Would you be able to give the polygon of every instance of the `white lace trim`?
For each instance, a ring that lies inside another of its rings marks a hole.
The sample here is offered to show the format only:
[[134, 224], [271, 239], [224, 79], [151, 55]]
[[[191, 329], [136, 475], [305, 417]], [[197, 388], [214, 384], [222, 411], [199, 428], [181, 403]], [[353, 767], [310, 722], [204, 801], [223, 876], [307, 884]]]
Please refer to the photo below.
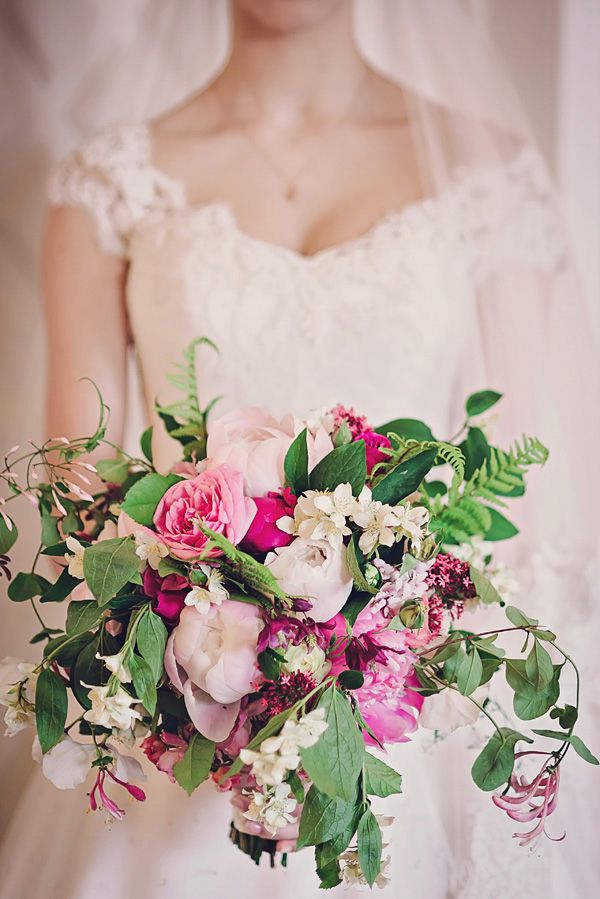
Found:
[[241, 231], [230, 208], [226, 204], [210, 203], [200, 207], [188, 206], [184, 184], [156, 168], [152, 163], [151, 140], [147, 125], [111, 127], [64, 159], [51, 181], [49, 195], [53, 205], [74, 205], [86, 209], [93, 218], [100, 247], [109, 254], [128, 256], [131, 237], [139, 226], [159, 221], [175, 211], [198, 218], [215, 221], [215, 211], [228, 212], [217, 216], [219, 228], [228, 229], [237, 237], [303, 262], [316, 262], [349, 257], [379, 241], [386, 243], [399, 235], [422, 230], [431, 247], [441, 236], [460, 242], [461, 256], [469, 265], [472, 277], [477, 281], [508, 263], [524, 264], [545, 270], [554, 268], [565, 249], [563, 230], [543, 164], [534, 149], [526, 148], [506, 166], [478, 166], [458, 172], [449, 187], [438, 196], [411, 204], [399, 211], [387, 214], [361, 237], [323, 250], [309, 258], [271, 243], [255, 240]]

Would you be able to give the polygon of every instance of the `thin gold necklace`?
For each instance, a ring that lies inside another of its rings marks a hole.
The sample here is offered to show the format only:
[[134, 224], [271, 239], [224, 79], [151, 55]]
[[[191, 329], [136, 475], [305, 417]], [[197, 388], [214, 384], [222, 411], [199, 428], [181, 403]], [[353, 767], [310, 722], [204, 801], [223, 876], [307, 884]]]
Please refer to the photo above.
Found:
[[[243, 134], [248, 141], [261, 156], [282, 183], [284, 187], [283, 195], [286, 201], [291, 203], [295, 202], [298, 196], [299, 182], [301, 176], [318, 155], [318, 153], [309, 154], [308, 158], [304, 160], [301, 166], [291, 175], [283, 168], [264, 145], [251, 131], [249, 125], [242, 125]], [[329, 127], [339, 125], [347, 121], [361, 93], [367, 79], [366, 73], [359, 81], [356, 88], [342, 114], [328, 123]]]

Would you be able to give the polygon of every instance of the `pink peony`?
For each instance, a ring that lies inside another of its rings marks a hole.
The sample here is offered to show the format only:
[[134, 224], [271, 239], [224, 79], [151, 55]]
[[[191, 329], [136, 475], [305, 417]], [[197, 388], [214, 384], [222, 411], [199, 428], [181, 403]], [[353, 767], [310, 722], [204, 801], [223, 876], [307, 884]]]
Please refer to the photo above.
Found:
[[307, 598], [312, 604], [310, 612], [311, 618], [317, 622], [327, 621], [340, 611], [346, 602], [352, 589], [353, 581], [347, 563], [345, 546], [335, 547], [325, 540], [308, 540], [297, 537], [289, 546], [281, 547], [267, 556], [265, 562], [284, 591], [290, 595]]
[[154, 600], [153, 605], [154, 611], [168, 623], [176, 623], [184, 606], [185, 597], [191, 588], [186, 578], [174, 573], [163, 578], [159, 576], [157, 572], [148, 566], [145, 570], [143, 576], [143, 584], [145, 595]]
[[[196, 558], [203, 552], [208, 540], [197, 525], [200, 520], [215, 531], [222, 534], [234, 544], [238, 544], [245, 535], [256, 512], [255, 502], [243, 495], [243, 475], [224, 463], [193, 478], [180, 481], [168, 489], [159, 503], [154, 516], [154, 524], [159, 535], [164, 541], [173, 556], [186, 560]], [[212, 548], [208, 554], [212, 557], [222, 554], [218, 548]]]
[[270, 492], [264, 497], [258, 497], [254, 499], [257, 509], [256, 514], [244, 539], [244, 547], [250, 551], [265, 553], [277, 547], [289, 545], [293, 541], [293, 536], [281, 530], [276, 524], [279, 519], [286, 516], [293, 516], [297, 499], [287, 487], [282, 493]]
[[[246, 495], [262, 497], [283, 487], [285, 481], [283, 466], [285, 456], [294, 438], [304, 428], [304, 423], [296, 421], [289, 415], [280, 422], [259, 407], [246, 407], [229, 413], [216, 420], [211, 426], [207, 443], [208, 469], [226, 462], [244, 474]], [[334, 448], [331, 439], [322, 426], [315, 434], [308, 437], [309, 469], [313, 467]]]
[[380, 451], [382, 447], [391, 448], [391, 443], [388, 437], [379, 434], [371, 430], [366, 430], [361, 433], [357, 439], [361, 439], [365, 442], [367, 473], [370, 474], [375, 466], [379, 463], [389, 459], [389, 456]]
[[194, 725], [205, 737], [220, 742], [226, 740], [234, 727], [240, 708], [240, 700], [254, 689], [259, 673], [257, 662], [257, 642], [263, 623], [256, 605], [228, 600], [218, 606], [214, 605], [205, 614], [192, 607], [186, 607], [181, 614], [179, 624], [173, 631], [168, 641], [165, 654], [165, 668], [173, 685], [183, 694], [187, 710]]

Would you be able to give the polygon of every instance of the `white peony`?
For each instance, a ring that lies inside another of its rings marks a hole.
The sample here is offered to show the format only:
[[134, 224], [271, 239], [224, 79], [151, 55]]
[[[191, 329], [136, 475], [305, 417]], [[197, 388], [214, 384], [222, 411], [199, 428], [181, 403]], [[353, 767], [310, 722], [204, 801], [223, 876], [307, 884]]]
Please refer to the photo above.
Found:
[[115, 691], [114, 685], [98, 686], [82, 683], [82, 685], [89, 688], [88, 698], [91, 703], [91, 708], [85, 712], [83, 717], [91, 723], [108, 728], [115, 728], [122, 730], [131, 728], [137, 719], [141, 719], [141, 714], [131, 706], [138, 703], [137, 699], [131, 696], [119, 685]]
[[[438, 693], [425, 697], [419, 717], [419, 724], [427, 729], [437, 731], [444, 734], [449, 734], [461, 727], [474, 724], [479, 718], [480, 710], [469, 698], [461, 694], [456, 689], [446, 688]], [[472, 696], [480, 704], [487, 694], [487, 688], [479, 688]]]
[[285, 661], [282, 666], [283, 670], [289, 672], [300, 672], [312, 676], [316, 683], [320, 683], [331, 668], [331, 664], [327, 659], [324, 650], [317, 645], [309, 646], [303, 642], [297, 645], [290, 645], [285, 652]]
[[284, 591], [290, 595], [305, 597], [314, 604], [309, 614], [317, 622], [327, 621], [336, 615], [344, 605], [352, 589], [353, 582], [346, 560], [346, 549], [343, 545], [334, 547], [327, 540], [307, 540], [299, 537], [288, 546], [279, 548], [267, 555], [265, 563], [270, 569]]
[[32, 748], [32, 756], [35, 761], [41, 763], [43, 775], [60, 790], [73, 789], [84, 782], [90, 770], [92, 760], [96, 755], [96, 748], [91, 744], [76, 743], [70, 736], [66, 736], [46, 753], [42, 754], [38, 738], [35, 738]]

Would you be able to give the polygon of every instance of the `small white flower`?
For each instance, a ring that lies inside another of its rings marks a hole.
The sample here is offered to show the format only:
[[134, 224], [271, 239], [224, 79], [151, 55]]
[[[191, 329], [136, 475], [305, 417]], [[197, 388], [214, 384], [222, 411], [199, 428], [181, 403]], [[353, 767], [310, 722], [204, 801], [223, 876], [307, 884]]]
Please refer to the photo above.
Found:
[[277, 522], [280, 529], [293, 533], [306, 540], [325, 540], [335, 547], [340, 547], [344, 536], [348, 536], [351, 532], [346, 523], [346, 518], [350, 515], [355, 502], [350, 484], [341, 484], [331, 493], [322, 492], [311, 490], [300, 496], [294, 511], [294, 530], [288, 531], [289, 523], [286, 518]]
[[304, 642], [297, 645], [290, 645], [285, 652], [285, 661], [282, 666], [282, 669], [288, 672], [301, 672], [311, 676], [318, 683], [322, 680], [331, 668], [331, 664], [326, 657], [325, 652], [317, 645], [309, 646]]
[[[363, 874], [361, 869], [357, 850], [351, 849], [343, 853], [339, 858], [342, 862], [341, 873], [343, 881], [347, 886], [367, 885], [367, 881]], [[390, 882], [390, 878], [388, 873], [391, 860], [389, 855], [382, 858], [380, 872], [375, 881], [375, 883], [379, 889], [385, 888]]]
[[368, 554], [379, 545], [392, 546], [397, 538], [395, 530], [398, 526], [398, 519], [393, 508], [378, 501], [373, 500], [371, 489], [365, 486], [355, 503], [352, 513], [352, 519], [363, 532], [359, 539], [359, 546], [363, 553]]
[[421, 506], [411, 507], [409, 503], [396, 506], [393, 511], [397, 519], [397, 526], [403, 535], [409, 538], [412, 546], [416, 552], [420, 551], [422, 541], [425, 535], [426, 528], [429, 518], [429, 514], [428, 510]]
[[[301, 718], [296, 724], [297, 730], [297, 743], [302, 748], [307, 748], [315, 744], [321, 735], [327, 729], [328, 724], [325, 720], [325, 711], [321, 707], [313, 710]], [[288, 720], [287, 724], [295, 723]]]
[[328, 726], [324, 719], [324, 709], [315, 709], [298, 721], [291, 718], [286, 721], [279, 735], [269, 737], [263, 741], [257, 751], [245, 748], [241, 750], [240, 757], [243, 763], [251, 766], [252, 773], [260, 786], [275, 786], [282, 783], [288, 770], [296, 770], [300, 763], [299, 749], [314, 745], [321, 734]]
[[6, 726], [5, 735], [12, 736], [27, 727], [35, 725], [35, 690], [37, 679], [37, 675], [33, 673], [35, 669], [34, 665], [12, 657], [6, 657], [0, 664], [0, 705], [6, 707], [4, 722]]
[[88, 698], [91, 703], [91, 708], [85, 712], [83, 717], [90, 723], [109, 728], [115, 728], [122, 730], [131, 728], [137, 719], [141, 719], [141, 713], [131, 707], [139, 701], [130, 695], [119, 685], [116, 690], [112, 684], [104, 686], [89, 685], [82, 682], [82, 685], [89, 688]]
[[223, 576], [216, 568], [202, 563], [199, 567], [207, 579], [205, 586], [194, 585], [191, 590], [186, 596], [184, 601], [186, 605], [195, 607], [199, 613], [206, 614], [210, 609], [211, 605], [221, 605], [221, 603], [229, 598], [229, 593], [223, 584]]
[[65, 559], [68, 563], [68, 571], [71, 576], [83, 580], [84, 578], [84, 554], [85, 548], [77, 539], [72, 536], [68, 536], [66, 540], [66, 545], [70, 552], [65, 555]]
[[136, 554], [141, 560], [146, 562], [152, 569], [157, 570], [161, 560], [168, 555], [168, 547], [160, 540], [147, 531], [139, 530], [135, 534], [136, 550]]
[[297, 806], [297, 801], [293, 797], [287, 784], [281, 783], [273, 788], [262, 791], [251, 791], [252, 799], [248, 809], [243, 814], [247, 819], [261, 823], [272, 836], [277, 830], [289, 824], [294, 823], [296, 819], [293, 813]]
[[34, 760], [41, 764], [43, 775], [60, 790], [73, 789], [84, 782], [90, 770], [91, 762], [96, 755], [96, 748], [90, 744], [78, 743], [69, 736], [65, 736], [43, 756], [37, 735], [32, 747], [32, 756]]
[[98, 653], [96, 655], [96, 659], [102, 660], [108, 669], [122, 683], [129, 683], [133, 680], [125, 659], [125, 651], [121, 651], [120, 653], [109, 656], [103, 656]]

